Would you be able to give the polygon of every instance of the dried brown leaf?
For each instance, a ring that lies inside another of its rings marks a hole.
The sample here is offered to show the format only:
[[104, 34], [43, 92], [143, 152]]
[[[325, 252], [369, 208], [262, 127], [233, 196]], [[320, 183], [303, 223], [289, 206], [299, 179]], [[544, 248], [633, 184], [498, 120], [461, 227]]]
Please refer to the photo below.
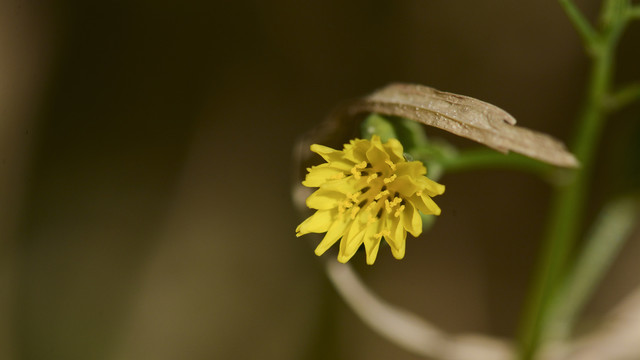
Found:
[[351, 117], [364, 112], [403, 117], [429, 125], [475, 141], [502, 152], [513, 151], [550, 164], [565, 167], [578, 167], [578, 161], [566, 148], [563, 143], [545, 134], [517, 126], [515, 118], [502, 109], [490, 104], [470, 97], [444, 92], [425, 86], [410, 84], [391, 84], [364, 98], [347, 105], [332, 115], [339, 124], [344, 116]]

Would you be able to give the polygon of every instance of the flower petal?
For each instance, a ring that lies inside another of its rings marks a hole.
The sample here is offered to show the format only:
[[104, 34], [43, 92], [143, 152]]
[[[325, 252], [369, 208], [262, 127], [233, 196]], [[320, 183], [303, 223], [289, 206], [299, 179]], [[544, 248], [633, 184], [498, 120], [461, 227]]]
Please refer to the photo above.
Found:
[[421, 162], [415, 161], [409, 162], [403, 162], [396, 164], [396, 173], [398, 177], [406, 175], [416, 178], [424, 178], [424, 176], [427, 172], [426, 168]]
[[371, 146], [369, 150], [366, 153], [366, 157], [369, 162], [375, 167], [384, 165], [386, 161], [390, 161], [389, 156], [383, 149], [381, 145], [377, 146]]
[[335, 161], [339, 161], [343, 159], [342, 151], [336, 150], [332, 148], [322, 145], [317, 144], [313, 144], [309, 147], [311, 151], [316, 153], [324, 158], [325, 161], [330, 162]]
[[319, 256], [321, 255], [338, 241], [344, 234], [345, 230], [352, 220], [346, 216], [337, 216], [333, 223], [332, 223], [323, 239], [315, 249], [315, 254]]
[[341, 193], [347, 195], [353, 194], [359, 190], [358, 181], [351, 176], [344, 179], [332, 181], [325, 183], [321, 186], [321, 189], [329, 191], [333, 191]]
[[345, 145], [344, 152], [344, 158], [349, 160], [355, 163], [359, 163], [366, 160], [366, 151], [371, 147], [370, 141], [361, 139], [355, 139], [351, 140], [350, 144]]
[[409, 197], [414, 194], [422, 188], [408, 175], [398, 177], [391, 183], [390, 188], [399, 193], [404, 197]]
[[329, 210], [320, 210], [308, 218], [299, 225], [296, 230], [296, 236], [300, 236], [309, 233], [319, 233], [326, 232], [329, 228], [333, 221], [335, 215], [335, 211]]
[[310, 195], [306, 200], [306, 204], [309, 208], [313, 209], [324, 210], [328, 210], [336, 207], [345, 199], [345, 195], [339, 192], [323, 189], [325, 188], [320, 188]]
[[433, 200], [427, 195], [423, 193], [421, 196], [415, 195], [409, 198], [409, 201], [413, 203], [423, 214], [428, 215], [432, 214], [435, 215], [440, 215], [441, 210]]
[[386, 236], [385, 239], [390, 246], [393, 256], [397, 259], [401, 259], [405, 256], [406, 240], [406, 232], [403, 227], [400, 223], [399, 218], [394, 217], [391, 221], [390, 234], [387, 238]]
[[329, 166], [331, 164], [323, 164], [321, 165], [315, 166], [308, 169], [308, 173], [305, 178], [305, 179], [301, 184], [307, 187], [320, 187], [324, 183], [331, 180], [336, 180], [341, 178], [345, 176], [345, 172], [339, 169]]
[[338, 262], [345, 263], [354, 256], [356, 252], [362, 243], [366, 229], [361, 226], [362, 224], [358, 221], [353, 221], [347, 235], [343, 238], [340, 244], [340, 248], [338, 256]]
[[422, 232], [422, 219], [418, 211], [415, 207], [411, 202], [406, 202], [405, 209], [401, 216], [402, 218], [402, 223], [405, 229], [413, 235], [414, 237], [418, 237]]
[[366, 260], [367, 264], [371, 265], [375, 262], [381, 241], [381, 237], [376, 237], [376, 235], [379, 231], [380, 223], [381, 222], [377, 221], [367, 225], [366, 233], [365, 233], [363, 241], [364, 243], [366, 254]]
[[445, 186], [438, 183], [424, 176], [422, 181], [426, 185], [424, 190], [422, 191], [426, 191], [429, 196], [434, 196], [443, 194], [445, 191]]
[[402, 144], [396, 139], [391, 138], [383, 146], [384, 150], [388, 153], [394, 163], [401, 163], [405, 162], [404, 156], [404, 152]]

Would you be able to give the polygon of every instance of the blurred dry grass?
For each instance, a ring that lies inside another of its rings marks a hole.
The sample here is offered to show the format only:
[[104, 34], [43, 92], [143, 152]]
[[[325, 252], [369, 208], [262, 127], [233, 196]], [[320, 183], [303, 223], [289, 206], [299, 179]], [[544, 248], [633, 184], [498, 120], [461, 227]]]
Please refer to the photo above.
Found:
[[[575, 35], [555, 2], [493, 0], [483, 2], [407, 1], [239, 2], [91, 2], [69, 1], [41, 4], [5, 0], [0, 3], [0, 197], [0, 261], [0, 359], [306, 359], [415, 358], [385, 342], [361, 324], [331, 291], [306, 240], [293, 236], [297, 220], [289, 201], [290, 149], [296, 136], [316, 125], [339, 101], [364, 94], [391, 81], [415, 82], [493, 102], [511, 113], [524, 125], [568, 140], [572, 118], [579, 105], [587, 63]], [[367, 280], [383, 297], [425, 316], [450, 331], [482, 331], [512, 337], [536, 253], [549, 189], [534, 178], [513, 173], [484, 171], [471, 176], [457, 175], [443, 179], [448, 192], [439, 200], [444, 213], [434, 231], [409, 242], [408, 258], [399, 263], [383, 252], [373, 268], [354, 261]], [[594, 314], [604, 310], [639, 280], [633, 275], [640, 249], [636, 236], [592, 307]], [[610, 127], [602, 160], [623, 155], [640, 135], [636, 108], [619, 116], [624, 120]], [[640, 78], [637, 25], [623, 41], [619, 79]], [[597, 180], [606, 195], [635, 184], [605, 161]], [[595, 14], [598, 1], [581, 1], [588, 13]]]

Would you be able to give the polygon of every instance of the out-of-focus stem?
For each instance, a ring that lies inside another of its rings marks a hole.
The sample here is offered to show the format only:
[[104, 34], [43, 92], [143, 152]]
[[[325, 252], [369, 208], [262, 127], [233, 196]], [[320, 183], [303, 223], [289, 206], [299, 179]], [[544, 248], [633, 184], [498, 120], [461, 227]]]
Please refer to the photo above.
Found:
[[640, 99], [640, 83], [635, 83], [626, 86], [620, 89], [610, 96], [607, 102], [606, 106], [610, 111], [614, 111], [619, 109], [631, 103]]
[[551, 311], [551, 333], [554, 338], [564, 339], [569, 335], [577, 316], [582, 310], [607, 270], [620, 251], [625, 241], [631, 234], [635, 226], [638, 215], [639, 203], [637, 198], [624, 198], [610, 204], [602, 210], [587, 238], [586, 244], [572, 269], [565, 280]]
[[625, 13], [621, 10], [624, 0], [606, 0], [603, 9], [603, 25], [601, 31], [594, 36], [583, 22], [583, 18], [570, 0], [558, 0], [576, 28], [586, 41], [585, 47], [593, 59], [590, 73], [587, 97], [578, 121], [576, 134], [571, 149], [582, 165], [575, 173], [573, 180], [556, 188], [542, 250], [542, 257], [539, 263], [531, 292], [523, 319], [520, 337], [520, 351], [521, 359], [533, 359], [549, 330], [550, 324], [550, 309], [566, 270], [568, 258], [579, 235], [583, 219], [588, 187], [593, 165], [593, 159], [596, 152], [607, 111], [606, 100], [609, 98], [615, 48], [628, 18], [619, 14]]
[[565, 185], [556, 187], [542, 251], [542, 258], [538, 265], [536, 276], [523, 323], [523, 331], [521, 335], [521, 359], [532, 359], [537, 351], [549, 320], [546, 316], [553, 294], [557, 287], [565, 268], [568, 257], [578, 236], [579, 227], [582, 223], [586, 193], [592, 166], [592, 160], [604, 119], [602, 100], [608, 86], [611, 71], [610, 67], [612, 54], [596, 58], [592, 67], [589, 96], [579, 122], [579, 127], [573, 149], [582, 166], [580, 169], [576, 170], [574, 179]]
[[559, 0], [559, 4], [561, 5], [569, 19], [578, 33], [581, 37], [586, 48], [590, 46], [594, 43], [596, 38], [598, 35], [597, 33], [571, 0]]

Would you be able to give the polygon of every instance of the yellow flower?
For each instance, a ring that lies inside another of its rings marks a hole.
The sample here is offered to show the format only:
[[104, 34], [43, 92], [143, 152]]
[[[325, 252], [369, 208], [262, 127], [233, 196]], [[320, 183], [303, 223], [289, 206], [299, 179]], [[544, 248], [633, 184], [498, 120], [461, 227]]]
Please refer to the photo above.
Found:
[[427, 170], [420, 161], [406, 161], [403, 155], [403, 148], [398, 140], [392, 139], [383, 144], [379, 136], [374, 135], [371, 140], [356, 139], [345, 145], [342, 151], [315, 144], [310, 149], [324, 158], [328, 162], [309, 168], [305, 179], [302, 184], [308, 187], [320, 187], [306, 199], [307, 207], [318, 210], [298, 226], [296, 230], [297, 236], [312, 233], [327, 233], [314, 252], [320, 256], [341, 238], [338, 260], [343, 263], [347, 262], [364, 242], [367, 264], [374, 264], [382, 237], [389, 244], [394, 257], [401, 260], [404, 256], [407, 231], [416, 237], [422, 233], [422, 220], [418, 210], [424, 214], [440, 215], [441, 210], [430, 197], [444, 193], [444, 186], [425, 177]]

